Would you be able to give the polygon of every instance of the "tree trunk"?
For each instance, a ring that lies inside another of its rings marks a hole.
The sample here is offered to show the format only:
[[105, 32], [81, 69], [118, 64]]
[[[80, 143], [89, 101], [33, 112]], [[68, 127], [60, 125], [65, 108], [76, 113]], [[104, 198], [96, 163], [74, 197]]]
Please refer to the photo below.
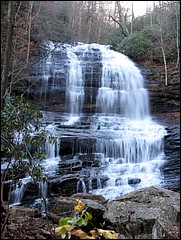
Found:
[[132, 4], [132, 8], [131, 21], [131, 33], [130, 33], [132, 36], [133, 32], [133, 26], [134, 14], [133, 5], [133, 1]]
[[180, 59], [179, 44], [179, 30], [178, 15], [176, 11], [176, 39], [177, 53], [177, 59], [176, 68], [178, 68]]
[[[164, 46], [163, 38], [162, 33], [162, 28], [163, 30], [162, 25], [162, 19], [160, 22], [160, 42], [159, 40], [161, 48], [163, 57], [165, 72], [165, 85], [169, 84], [168, 83], [168, 78], [167, 67], [166, 56]], [[161, 4], [162, 2], [163, 1], [158, 2]]]
[[3, 66], [1, 84], [1, 106], [4, 106], [5, 100], [5, 95], [7, 87], [10, 81], [9, 78], [8, 74], [9, 72], [10, 61], [12, 52], [12, 39], [13, 33], [14, 15], [14, 1], [9, 1], [8, 8], [8, 19], [7, 34], [5, 51], [4, 56]]
[[163, 39], [161, 34], [161, 39], [159, 39], [161, 40], [157, 39], [160, 45], [162, 52], [163, 59], [165, 72], [165, 85], [168, 85], [168, 79], [167, 66], [166, 57], [164, 48], [163, 43]]
[[27, 57], [26, 61], [28, 64], [29, 60], [30, 51], [31, 37], [31, 31], [32, 17], [32, 12], [34, 1], [30, 1], [29, 4], [30, 4], [28, 14], [27, 20], [28, 22], [28, 42]]
[[162, 49], [163, 59], [164, 63], [165, 73], [165, 85], [168, 85], [168, 79], [167, 66], [166, 58], [165, 53], [163, 46], [161, 47]]

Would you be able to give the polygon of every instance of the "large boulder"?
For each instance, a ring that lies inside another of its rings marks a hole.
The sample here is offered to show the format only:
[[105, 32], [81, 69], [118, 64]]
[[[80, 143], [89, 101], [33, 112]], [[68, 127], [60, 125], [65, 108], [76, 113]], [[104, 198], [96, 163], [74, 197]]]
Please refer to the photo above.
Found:
[[106, 206], [107, 210], [104, 214], [103, 217], [107, 223], [115, 229], [115, 231], [120, 233], [122, 239], [128, 239], [132, 238], [143, 239], [175, 239], [178, 234], [180, 227], [180, 194], [176, 192], [153, 186], [141, 189], [127, 194], [113, 201], [109, 202]]

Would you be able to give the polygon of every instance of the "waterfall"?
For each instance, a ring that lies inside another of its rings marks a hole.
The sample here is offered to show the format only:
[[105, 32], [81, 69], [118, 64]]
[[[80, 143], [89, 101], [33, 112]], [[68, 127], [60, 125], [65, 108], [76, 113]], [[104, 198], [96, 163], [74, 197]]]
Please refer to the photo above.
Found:
[[84, 83], [82, 75], [82, 72], [81, 63], [75, 53], [71, 51], [68, 48], [67, 54], [69, 61], [70, 61], [69, 66], [68, 76], [66, 86], [66, 94], [67, 98], [68, 106], [69, 111], [72, 116], [74, 115], [78, 115], [81, 113], [84, 100]]
[[[108, 199], [113, 199], [133, 190], [152, 185], [161, 185], [163, 181], [163, 177], [160, 168], [164, 161], [164, 137], [166, 133], [165, 127], [160, 125], [152, 120], [152, 116], [150, 115], [149, 96], [148, 92], [144, 85], [144, 78], [136, 64], [123, 54], [112, 50], [109, 46], [102, 45], [94, 43], [90, 44], [77, 43], [75, 44], [56, 44], [56, 50], [50, 53], [50, 57], [46, 61], [46, 65], [48, 64], [45, 80], [49, 79], [49, 94], [53, 94], [53, 89], [56, 89], [54, 98], [60, 99], [59, 109], [61, 118], [55, 127], [54, 120], [49, 126], [49, 130], [52, 129], [55, 135], [60, 132], [60, 147], [63, 141], [66, 148], [66, 152], [70, 150], [70, 154], [75, 154], [76, 158], [72, 157], [72, 159], [76, 159], [86, 155], [88, 160], [90, 155], [94, 154], [95, 160], [99, 162], [95, 167], [80, 170], [79, 176], [89, 176], [89, 178], [80, 178], [78, 182], [75, 191], [86, 191], [86, 183], [88, 191], [97, 194], [101, 194]], [[55, 45], [50, 42], [47, 48], [52, 49]], [[46, 146], [51, 153], [52, 146]], [[57, 161], [56, 157], [50, 154], [53, 158]], [[64, 108], [61, 106], [64, 101]], [[51, 106], [50, 111], [54, 111]], [[70, 139], [74, 141], [72, 145]]]
[[32, 69], [32, 75], [31, 79], [36, 81], [37, 75], [41, 83], [40, 92], [40, 96], [39, 96], [41, 101], [46, 102], [47, 94], [49, 86], [49, 81], [51, 77], [51, 73], [53, 65], [54, 65], [53, 62], [52, 55], [50, 54], [44, 58], [40, 59], [40, 64], [37, 64], [35, 69]]
[[12, 201], [11, 205], [13, 205], [20, 204], [24, 193], [24, 184], [22, 183], [20, 187], [17, 183], [15, 187], [15, 188], [11, 193], [11, 203]]
[[60, 145], [59, 141], [59, 136], [57, 136], [57, 132], [56, 127], [54, 124], [50, 124], [46, 126], [46, 128], [48, 136], [54, 136], [54, 138], [56, 138], [54, 142], [50, 143], [48, 139], [46, 140], [45, 145], [45, 149], [47, 153], [47, 155], [46, 159], [44, 159], [42, 164], [41, 164], [43, 167], [43, 173], [48, 176], [51, 176], [55, 174], [58, 163], [59, 157], [59, 145]]
[[138, 119], [147, 117], [149, 115], [148, 96], [147, 90], [143, 87], [143, 77], [140, 72], [140, 71], [131, 60], [129, 60], [127, 56], [124, 55], [109, 49], [106, 46], [101, 47], [102, 59], [102, 63], [103, 65], [102, 70], [101, 85], [98, 91], [97, 102], [97, 108], [101, 107], [101, 112], [104, 114], [120, 114], [126, 117], [131, 118]]
[[86, 186], [84, 181], [81, 177], [77, 183], [77, 193], [78, 193], [80, 189], [80, 193], [81, 192], [85, 193], [86, 191]]
[[11, 206], [20, 204], [24, 194], [24, 188], [27, 183], [32, 181], [31, 177], [29, 176], [27, 177], [26, 177], [22, 179], [19, 179], [21, 180], [17, 183], [16, 183], [15, 187], [11, 193], [10, 204]]

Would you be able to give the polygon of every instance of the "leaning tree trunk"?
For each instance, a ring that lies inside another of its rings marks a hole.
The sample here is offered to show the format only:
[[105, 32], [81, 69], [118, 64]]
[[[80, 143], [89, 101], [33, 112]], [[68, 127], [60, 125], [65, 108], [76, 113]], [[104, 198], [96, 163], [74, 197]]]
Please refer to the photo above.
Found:
[[14, 15], [14, 1], [9, 1], [8, 7], [8, 11], [7, 22], [8, 20], [7, 32], [6, 45], [4, 55], [3, 68], [2, 72], [1, 87], [1, 106], [4, 106], [5, 100], [5, 95], [7, 87], [10, 81], [9, 78], [8, 74], [9, 74], [10, 61], [12, 52], [12, 39], [13, 33]]

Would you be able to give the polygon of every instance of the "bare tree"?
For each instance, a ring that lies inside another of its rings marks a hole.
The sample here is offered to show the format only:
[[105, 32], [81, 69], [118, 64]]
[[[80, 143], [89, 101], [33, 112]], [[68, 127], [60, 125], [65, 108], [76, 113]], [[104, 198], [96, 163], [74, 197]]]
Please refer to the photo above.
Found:
[[159, 6], [158, 8], [154, 2], [154, 9], [157, 9], [155, 10], [154, 23], [151, 27], [153, 36], [157, 41], [161, 49], [163, 60], [165, 72], [165, 85], [168, 85], [168, 76], [167, 65], [166, 54], [164, 42], [164, 36], [163, 38], [164, 30], [164, 20], [163, 22], [164, 14], [164, 6], [162, 1], [159, 1]]
[[123, 6], [123, 2], [119, 1], [115, 1], [115, 9], [114, 18], [112, 15], [112, 19], [120, 26], [122, 30], [124, 35], [127, 36], [131, 35], [130, 34], [130, 32], [128, 28], [128, 25], [130, 17], [131, 16], [129, 12], [129, 9]]
[[132, 1], [131, 10], [131, 36], [133, 33], [133, 27], [134, 13], [133, 3]]
[[27, 25], [28, 39], [27, 55], [26, 61], [28, 64], [30, 52], [30, 45], [31, 41], [30, 39], [31, 35], [31, 31], [32, 17], [32, 12], [34, 1], [29, 1], [29, 6], [27, 20], [28, 20], [27, 23], [28, 27]]
[[12, 47], [13, 31], [15, 12], [15, 2], [13, 1], [9, 1], [8, 7], [8, 11], [7, 22], [8, 20], [7, 33], [6, 44], [4, 56], [3, 68], [2, 72], [1, 89], [1, 106], [3, 106], [5, 101], [5, 96], [7, 87], [10, 81], [8, 74], [9, 73], [10, 61], [12, 54]]

